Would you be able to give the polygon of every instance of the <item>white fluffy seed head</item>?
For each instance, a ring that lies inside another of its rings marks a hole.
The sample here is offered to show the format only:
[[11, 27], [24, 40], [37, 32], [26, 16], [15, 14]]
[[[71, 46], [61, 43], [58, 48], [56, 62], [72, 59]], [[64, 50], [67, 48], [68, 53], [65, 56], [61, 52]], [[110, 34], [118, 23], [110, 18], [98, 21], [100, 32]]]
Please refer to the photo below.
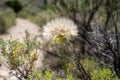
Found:
[[54, 39], [57, 38], [57, 37], [63, 35], [61, 36], [65, 36], [63, 37], [69, 40], [74, 36], [77, 36], [78, 35], [78, 31], [77, 27], [72, 20], [65, 18], [59, 18], [54, 20], [53, 20], [49, 22], [44, 26], [43, 27], [43, 34], [42, 32], [43, 38], [47, 41], [51, 41], [54, 37]]

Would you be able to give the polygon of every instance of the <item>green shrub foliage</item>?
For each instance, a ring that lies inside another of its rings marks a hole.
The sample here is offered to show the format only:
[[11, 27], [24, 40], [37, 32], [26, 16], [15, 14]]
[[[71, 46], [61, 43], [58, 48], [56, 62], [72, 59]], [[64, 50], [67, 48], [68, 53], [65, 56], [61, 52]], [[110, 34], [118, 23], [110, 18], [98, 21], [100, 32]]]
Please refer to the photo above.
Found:
[[0, 11], [0, 34], [2, 34], [7, 33], [8, 29], [14, 24], [16, 15], [12, 9], [8, 8], [5, 9]]

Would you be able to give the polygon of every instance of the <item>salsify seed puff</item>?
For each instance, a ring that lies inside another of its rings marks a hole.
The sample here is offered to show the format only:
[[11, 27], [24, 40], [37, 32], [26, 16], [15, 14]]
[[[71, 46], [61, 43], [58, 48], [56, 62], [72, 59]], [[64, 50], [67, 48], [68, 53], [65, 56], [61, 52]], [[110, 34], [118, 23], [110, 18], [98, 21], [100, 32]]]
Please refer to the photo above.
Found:
[[49, 22], [44, 26], [43, 27], [43, 34], [42, 32], [43, 38], [47, 41], [55, 41], [53, 42], [58, 41], [62, 41], [64, 39], [70, 40], [73, 36], [77, 36], [78, 35], [78, 31], [77, 27], [73, 21], [69, 19], [65, 18], [57, 18], [59, 19], [52, 20]]

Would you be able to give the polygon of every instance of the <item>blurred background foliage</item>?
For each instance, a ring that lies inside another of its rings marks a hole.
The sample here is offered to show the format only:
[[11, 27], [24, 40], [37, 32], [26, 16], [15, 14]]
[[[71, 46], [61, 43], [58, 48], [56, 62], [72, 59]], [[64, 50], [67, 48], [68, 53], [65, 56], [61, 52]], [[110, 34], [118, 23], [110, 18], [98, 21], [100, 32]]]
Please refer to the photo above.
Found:
[[[120, 21], [120, 8], [119, 10], [120, 5], [120, 1], [118, 0], [67, 0], [0, 0], [0, 34], [7, 33], [8, 29], [13, 25], [15, 24], [15, 19], [17, 18], [21, 18], [28, 19], [35, 23], [41, 27], [51, 20], [60, 17], [66, 17], [71, 19], [77, 24], [79, 31], [79, 38], [75, 41], [70, 40], [73, 45], [78, 46], [76, 49], [74, 46], [74, 51], [75, 49], [77, 53], [75, 55], [73, 51], [66, 52], [73, 56], [81, 58], [78, 61], [79, 65], [75, 64], [79, 67], [81, 64], [83, 67], [83, 71], [76, 73], [77, 74], [77, 78], [83, 78], [81, 79], [84, 80], [119, 80], [116, 76], [120, 77], [120, 64], [119, 66], [120, 58], [120, 54], [119, 37]], [[29, 79], [32, 80], [34, 79], [34, 76], [40, 77], [44, 75], [44, 79], [51, 79], [55, 73], [54, 71], [47, 70], [46, 69], [45, 74], [41, 74], [43, 73], [37, 71], [32, 73], [29, 75]], [[75, 62], [73, 62], [75, 61], [64, 64], [69, 66], [67, 69], [68, 71], [73, 69], [70, 68], [74, 68], [74, 65], [68, 65]], [[67, 75], [66, 80], [75, 80], [71, 78], [72, 72], [71, 72], [71, 73]], [[55, 54], [54, 55], [55, 51], [52, 55], [53, 55], [56, 60], [56, 56], [60, 56]], [[97, 42], [94, 38], [99, 40], [105, 42]], [[107, 35], [111, 35], [112, 33], [114, 37], [110, 37]], [[78, 68], [76, 72], [80, 70]], [[34, 75], [34, 73], [37, 73], [37, 75]], [[106, 62], [102, 64], [101, 63], [101, 62]], [[86, 53], [88, 54], [86, 56], [85, 52]], [[84, 76], [87, 75], [87, 74], [90, 76]], [[59, 48], [57, 47], [55, 46], [55, 48]], [[59, 79], [57, 80], [61, 80], [63, 79]], [[97, 35], [94, 37], [92, 36]], [[84, 71], [85, 69], [86, 73]], [[91, 76], [91, 78], [88, 77]], [[98, 36], [101, 35], [103, 36]], [[106, 57], [107, 54], [107, 59]], [[86, 74], [84, 75], [81, 74]]]
[[6, 9], [2, 8], [0, 11], [0, 21], [1, 19], [0, 24], [0, 34], [7, 33], [7, 31], [11, 26], [15, 24], [15, 21], [16, 15], [12, 9], [10, 8], [4, 8]]
[[45, 3], [45, 1], [43, 0], [44, 1], [40, 0], [34, 0], [36, 1], [30, 0], [24, 0], [26, 1], [22, 0], [2, 0], [4, 1], [0, 1], [0, 17], [2, 21], [0, 23], [1, 23], [0, 26], [0, 33], [3, 34], [1, 33], [5, 33], [7, 32], [7, 28], [8, 30], [10, 26], [11, 27], [15, 21], [15, 18], [19, 17], [20, 18], [28, 19], [37, 24], [41, 27], [44, 25], [45, 25], [46, 22], [50, 21], [50, 20], [61, 16], [58, 14], [60, 13], [56, 12], [55, 7], [55, 5], [54, 7], [51, 3], [50, 5], [51, 1], [48, 2], [50, 3]]

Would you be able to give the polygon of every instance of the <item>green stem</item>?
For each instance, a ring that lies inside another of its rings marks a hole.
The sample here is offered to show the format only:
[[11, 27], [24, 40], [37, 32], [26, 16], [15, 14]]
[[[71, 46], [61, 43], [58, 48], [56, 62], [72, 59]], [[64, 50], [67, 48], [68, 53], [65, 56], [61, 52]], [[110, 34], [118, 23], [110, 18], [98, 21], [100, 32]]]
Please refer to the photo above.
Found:
[[63, 60], [62, 58], [63, 62], [63, 66], [62, 64], [64, 72], [67, 77], [67, 69], [66, 60], [65, 47], [63, 41], [60, 42], [62, 49], [62, 54]]

